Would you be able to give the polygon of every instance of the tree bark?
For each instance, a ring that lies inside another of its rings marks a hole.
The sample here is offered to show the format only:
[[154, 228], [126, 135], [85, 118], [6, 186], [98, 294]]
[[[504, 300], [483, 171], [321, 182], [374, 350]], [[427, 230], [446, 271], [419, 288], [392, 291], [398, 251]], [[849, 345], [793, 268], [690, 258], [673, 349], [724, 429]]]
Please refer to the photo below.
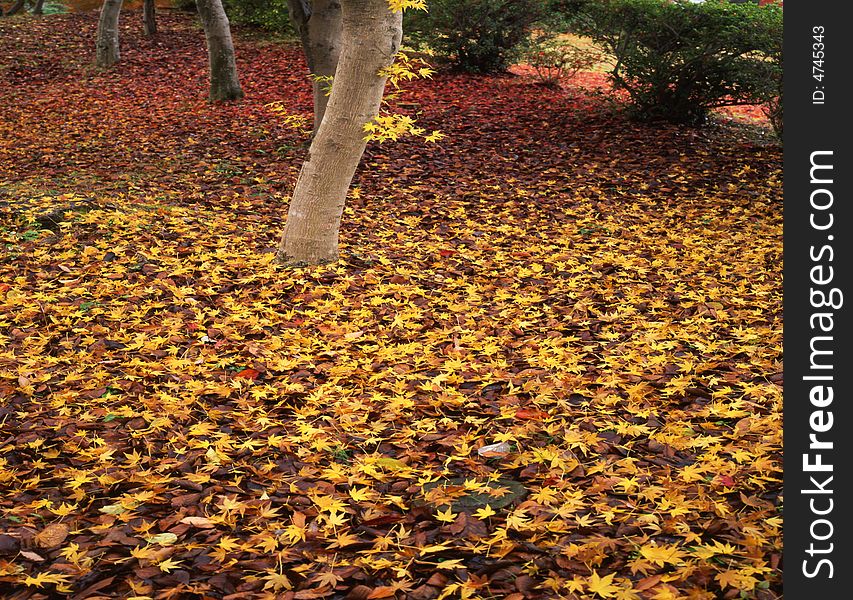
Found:
[[4, 13], [2, 13], [2, 9], [0, 9], [0, 16], [11, 16], [21, 12], [25, 5], [25, 0], [18, 0]]
[[157, 34], [156, 11], [155, 0], [144, 0], [143, 5], [143, 27], [144, 33], [147, 37], [151, 37]]
[[303, 49], [310, 72], [314, 76], [313, 81], [314, 124], [312, 135], [316, 134], [325, 112], [329, 97], [328, 88], [332, 83], [326, 79], [335, 75], [341, 48], [341, 7], [340, 0], [314, 0], [310, 3], [306, 0], [289, 0], [290, 14], [300, 36]]
[[209, 60], [210, 89], [209, 94], [210, 101], [215, 102], [235, 100], [243, 97], [243, 92], [239, 82], [236, 65], [234, 49], [230, 29], [230, 25], [222, 4], [222, 0], [196, 0], [197, 9], [205, 31]]
[[119, 33], [118, 26], [122, 0], [104, 0], [100, 15], [96, 37], [96, 66], [101, 67], [110, 67], [120, 60], [119, 42]]
[[36, 0], [36, 1], [31, 12], [35, 15], [42, 15], [43, 13], [43, 8], [44, 0]]
[[325, 114], [311, 145], [308, 158], [299, 175], [290, 205], [285, 229], [278, 249], [277, 260], [285, 265], [314, 264], [337, 260], [339, 228], [348, 189], [366, 146], [364, 126], [378, 114], [387, 78], [379, 72], [392, 63], [400, 45], [402, 34], [402, 13], [390, 11], [388, 0], [341, 0], [342, 20], [342, 47], [334, 84]]

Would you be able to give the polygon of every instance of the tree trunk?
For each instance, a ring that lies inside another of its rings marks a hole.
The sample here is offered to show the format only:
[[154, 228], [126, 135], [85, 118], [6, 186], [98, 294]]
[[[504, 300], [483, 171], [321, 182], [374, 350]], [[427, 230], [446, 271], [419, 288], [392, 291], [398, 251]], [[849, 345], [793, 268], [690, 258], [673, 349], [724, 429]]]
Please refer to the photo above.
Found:
[[285, 229], [278, 249], [277, 260], [284, 264], [316, 264], [337, 259], [340, 222], [348, 189], [366, 146], [364, 126], [378, 114], [387, 78], [378, 72], [392, 63], [399, 48], [402, 35], [402, 13], [390, 11], [388, 0], [341, 0], [342, 14], [342, 47], [334, 84], [325, 114], [309, 150], [309, 155], [300, 172], [290, 205]]
[[119, 44], [119, 35], [118, 26], [122, 0], [104, 0], [100, 15], [96, 37], [96, 66], [101, 67], [110, 67], [120, 60]]
[[43, 13], [43, 8], [44, 0], [36, 0], [36, 1], [31, 12], [35, 15], [42, 15]]
[[143, 5], [143, 29], [146, 36], [151, 37], [157, 34], [156, 13], [155, 0], [144, 0]]
[[289, 0], [290, 13], [301, 39], [303, 49], [310, 72], [313, 76], [314, 123], [312, 135], [316, 134], [325, 112], [329, 97], [328, 90], [332, 82], [327, 79], [334, 76], [339, 58], [341, 46], [341, 7], [340, 0], [315, 0], [310, 3], [305, 0]]
[[243, 92], [240, 85], [237, 73], [234, 49], [231, 35], [229, 22], [224, 10], [221, 0], [196, 0], [197, 9], [205, 31], [209, 58], [210, 84], [209, 100], [213, 102], [235, 100], [243, 97]]
[[21, 12], [25, 5], [25, 0], [18, 0], [4, 13], [2, 13], [2, 9], [0, 9], [0, 15], [5, 16], [11, 16]]

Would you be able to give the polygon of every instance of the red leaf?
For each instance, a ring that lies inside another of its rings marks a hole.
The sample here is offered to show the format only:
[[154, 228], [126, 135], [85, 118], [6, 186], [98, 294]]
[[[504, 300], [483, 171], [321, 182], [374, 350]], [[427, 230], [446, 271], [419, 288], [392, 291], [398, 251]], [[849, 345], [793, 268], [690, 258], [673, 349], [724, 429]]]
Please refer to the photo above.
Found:
[[384, 598], [389, 598], [394, 596], [396, 592], [395, 588], [391, 586], [382, 586], [374, 589], [368, 596], [368, 600], [372, 600]]
[[252, 380], [256, 380], [260, 375], [260, 371], [252, 368], [246, 368], [234, 375], [234, 378], [244, 378]]
[[543, 411], [536, 409], [527, 409], [523, 408], [516, 411], [515, 416], [516, 419], [529, 420], [541, 420], [547, 418], [548, 414]]

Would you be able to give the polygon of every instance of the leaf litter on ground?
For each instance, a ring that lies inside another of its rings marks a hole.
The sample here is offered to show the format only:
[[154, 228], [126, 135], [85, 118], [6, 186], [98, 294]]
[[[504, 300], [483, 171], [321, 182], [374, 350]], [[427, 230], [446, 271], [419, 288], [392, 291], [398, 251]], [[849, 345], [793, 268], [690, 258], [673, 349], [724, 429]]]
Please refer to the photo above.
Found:
[[310, 90], [298, 46], [266, 43], [236, 31], [238, 62], [247, 96], [240, 104], [208, 105], [203, 33], [185, 16], [163, 11], [159, 36], [146, 41], [134, 20], [122, 18], [122, 62], [109, 72], [90, 68], [95, 13], [0, 21], [0, 182], [0, 533], [0, 590], [6, 597], [357, 598], [778, 598], [781, 594], [781, 151], [725, 125], [698, 130], [630, 123], [597, 93], [544, 91], [530, 77], [438, 74], [430, 82], [413, 82], [398, 100], [424, 127], [448, 134], [440, 143], [370, 144], [345, 212], [339, 263], [285, 271], [272, 262], [291, 190], [304, 152], [305, 134], [282, 124], [266, 105], [276, 101], [310, 118]]

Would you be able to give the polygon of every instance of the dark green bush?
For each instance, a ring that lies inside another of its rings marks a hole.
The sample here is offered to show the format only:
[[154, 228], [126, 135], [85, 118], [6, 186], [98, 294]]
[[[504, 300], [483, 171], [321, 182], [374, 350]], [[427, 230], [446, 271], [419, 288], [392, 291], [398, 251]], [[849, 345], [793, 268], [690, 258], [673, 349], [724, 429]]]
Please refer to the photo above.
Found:
[[735, 4], [722, 0], [711, 0], [696, 4], [683, 0], [589, 0], [583, 4], [577, 27], [613, 54], [617, 62], [611, 74], [615, 87], [627, 90], [636, 116], [648, 119], [660, 119], [679, 123], [698, 124], [705, 120], [710, 109], [723, 106], [766, 103], [777, 97], [781, 75], [782, 8], [774, 5], [759, 6], [752, 3]]
[[287, 0], [223, 0], [225, 9], [230, 21], [237, 24], [256, 26], [268, 31], [281, 34], [290, 34], [294, 31], [288, 10]]
[[[293, 27], [289, 16], [287, 0], [222, 0], [227, 15], [231, 23], [254, 26], [274, 33], [285, 34], [293, 33]], [[179, 9], [192, 12], [196, 11], [196, 0], [172, 0], [173, 6]]]
[[404, 29], [409, 43], [427, 45], [440, 55], [449, 59], [456, 68], [469, 72], [488, 73], [504, 71], [518, 58], [533, 29], [548, 15], [549, 0], [428, 0], [428, 11], [406, 11]]
[[172, 6], [179, 10], [191, 12], [196, 12], [196, 4], [195, 0], [172, 0]]

